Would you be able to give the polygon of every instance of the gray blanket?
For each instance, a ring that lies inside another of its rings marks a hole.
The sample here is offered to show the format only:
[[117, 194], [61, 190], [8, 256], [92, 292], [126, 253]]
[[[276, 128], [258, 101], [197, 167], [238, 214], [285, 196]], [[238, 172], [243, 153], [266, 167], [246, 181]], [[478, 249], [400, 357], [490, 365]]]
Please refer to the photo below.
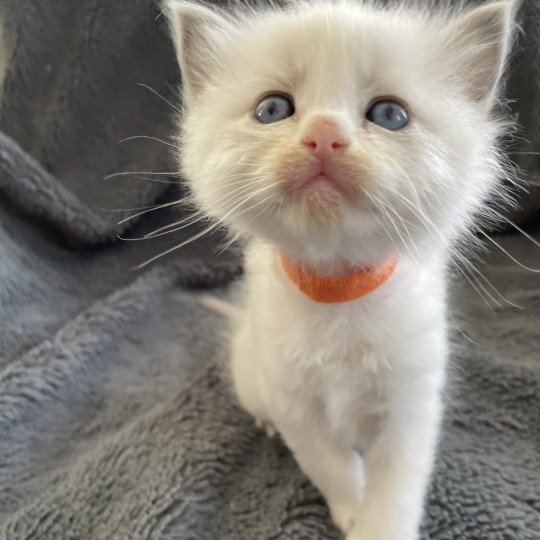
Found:
[[[247, 540], [338, 539], [324, 503], [279, 439], [268, 439], [235, 403], [226, 372], [225, 322], [199, 305], [200, 294], [228, 295], [241, 284], [240, 257], [236, 251], [220, 252], [221, 235], [208, 236], [137, 271], [132, 268], [201, 231], [202, 223], [150, 241], [124, 242], [115, 239], [117, 219], [135, 211], [126, 208], [165, 203], [181, 196], [182, 188], [140, 178], [170, 180], [169, 176], [134, 175], [128, 179], [103, 181], [102, 176], [124, 170], [173, 171], [167, 145], [143, 138], [118, 145], [116, 141], [136, 134], [167, 138], [173, 108], [138, 83], [146, 83], [175, 104], [174, 61], [158, 10], [145, 0], [63, 2], [28, 0], [0, 1], [4, 45], [3, 97], [0, 112], [0, 239], [0, 539], [213, 539]], [[453, 358], [444, 427], [426, 509], [424, 539], [540, 539], [540, 324], [540, 281], [537, 274], [521, 268], [497, 249], [479, 267], [505, 299], [492, 292], [491, 310], [471, 285], [457, 276], [452, 287], [455, 352]], [[178, 217], [178, 208], [166, 207], [122, 224], [123, 235], [134, 239]], [[522, 235], [493, 238], [526, 265], [540, 267], [540, 250]], [[128, 62], [133, 69], [117, 72], [121, 62]], [[30, 52], [41, 55], [37, 63], [28, 62]]]

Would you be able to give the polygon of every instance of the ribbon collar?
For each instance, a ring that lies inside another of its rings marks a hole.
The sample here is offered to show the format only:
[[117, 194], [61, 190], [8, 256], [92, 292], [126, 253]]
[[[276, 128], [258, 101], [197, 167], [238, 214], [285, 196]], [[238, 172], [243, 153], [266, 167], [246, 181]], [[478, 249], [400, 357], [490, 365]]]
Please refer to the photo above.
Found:
[[344, 303], [354, 301], [372, 292], [386, 282], [393, 273], [397, 265], [397, 258], [375, 267], [369, 266], [363, 267], [353, 273], [341, 276], [334, 277], [320, 276], [305, 266], [294, 262], [282, 254], [281, 261], [284, 270], [287, 275], [300, 291], [316, 302], [329, 304], [336, 303]]

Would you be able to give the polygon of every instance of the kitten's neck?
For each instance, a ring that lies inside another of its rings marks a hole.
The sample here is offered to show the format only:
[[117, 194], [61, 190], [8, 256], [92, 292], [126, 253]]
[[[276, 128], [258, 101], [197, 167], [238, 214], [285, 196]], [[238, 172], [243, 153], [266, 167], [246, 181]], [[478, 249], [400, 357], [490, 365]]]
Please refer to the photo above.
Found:
[[285, 272], [298, 289], [313, 300], [319, 303], [343, 303], [356, 300], [368, 294], [378, 288], [391, 277], [397, 265], [397, 259], [392, 259], [376, 266], [362, 266], [354, 267], [340, 262], [334, 269], [326, 268], [321, 271], [313, 269], [301, 263], [295, 261], [281, 252], [281, 263]]

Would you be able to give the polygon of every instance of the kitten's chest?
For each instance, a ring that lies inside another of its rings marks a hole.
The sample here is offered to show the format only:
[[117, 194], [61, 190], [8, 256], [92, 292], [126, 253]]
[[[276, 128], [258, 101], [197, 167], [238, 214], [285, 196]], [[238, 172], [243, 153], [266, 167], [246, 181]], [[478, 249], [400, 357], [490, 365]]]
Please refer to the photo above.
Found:
[[384, 339], [362, 327], [361, 321], [346, 309], [323, 317], [312, 313], [310, 317], [300, 318], [298, 313], [283, 313], [274, 320], [274, 329], [267, 334], [267, 355], [263, 370], [265, 379], [273, 380], [277, 392], [284, 395], [283, 404], [295, 401], [294, 412], [300, 419], [305, 413], [312, 414], [315, 410], [338, 431], [342, 425], [358, 425], [360, 417], [370, 422], [383, 414], [386, 404], [385, 382], [389, 371], [389, 352]]
[[[299, 386], [309, 387], [317, 395], [324, 394], [328, 387], [353, 388], [360, 394], [372, 393], [390, 367], [390, 359], [395, 356], [396, 337], [389, 327], [383, 313], [384, 307], [360, 302], [341, 305], [320, 305], [297, 294], [293, 295], [288, 291], [281, 289], [275, 290], [260, 305], [260, 311], [254, 318], [262, 334], [260, 338], [266, 341], [266, 349], [272, 352], [270, 362], [281, 364], [283, 383], [297, 390]], [[282, 303], [272, 305], [269, 298], [278, 299], [281, 293]]]
[[430, 370], [438, 370], [444, 363], [445, 339], [443, 290], [438, 279], [433, 280], [428, 272], [410, 272], [403, 262], [388, 283], [359, 300], [342, 304], [319, 304], [305, 297], [286, 276], [269, 254], [263, 250], [254, 250], [249, 261], [247, 279], [248, 300], [245, 321], [252, 346], [252, 355], [260, 373], [267, 399], [284, 417], [302, 422], [307, 414], [318, 414], [337, 429], [353, 425], [369, 431], [384, 413], [396, 383]]
[[273, 334], [272, 340], [276, 349], [275, 354], [282, 358], [284, 369], [290, 373], [297, 372], [305, 383], [309, 383], [314, 389], [323, 389], [327, 386], [338, 386], [342, 388], [349, 386], [366, 391], [373, 389], [377, 381], [382, 379], [389, 366], [390, 347], [386, 346], [384, 340], [366, 331], [345, 314], [340, 322], [340, 317], [330, 318], [326, 321], [314, 321], [304, 320], [300, 322], [291, 320], [287, 323], [284, 317], [279, 323], [282, 327], [281, 331]]

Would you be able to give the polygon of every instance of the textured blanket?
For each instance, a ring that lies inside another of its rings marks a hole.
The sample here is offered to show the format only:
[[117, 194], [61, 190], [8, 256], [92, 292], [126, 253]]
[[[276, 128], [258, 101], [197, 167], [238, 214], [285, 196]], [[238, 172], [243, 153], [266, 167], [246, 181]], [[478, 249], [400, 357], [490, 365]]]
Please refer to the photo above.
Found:
[[[0, 539], [46, 539], [310, 540], [339, 538], [321, 498], [278, 438], [269, 440], [237, 405], [228, 381], [224, 320], [200, 306], [201, 294], [230, 295], [241, 283], [240, 258], [236, 251], [220, 252], [221, 235], [207, 236], [138, 270], [133, 268], [200, 232], [203, 223], [148, 241], [121, 242], [115, 233], [134, 239], [178, 218], [179, 209], [170, 205], [115, 226], [116, 221], [140, 211], [128, 208], [166, 204], [182, 196], [182, 189], [166, 175], [135, 174], [103, 180], [104, 176], [122, 171], [173, 172], [170, 146], [151, 139], [120, 140], [140, 134], [169, 142], [177, 80], [173, 54], [158, 9], [147, 0], [100, 1], [0, 0], [1, 41], [0, 160]], [[423, 525], [423, 539], [540, 539], [540, 276], [522, 268], [495, 248], [479, 268], [500, 293], [483, 291], [457, 275], [451, 289], [455, 344], [447, 396], [447, 410]], [[523, 264], [540, 268], [540, 249], [522, 235], [493, 238]], [[171, 106], [138, 82], [158, 90]], [[531, 14], [539, 3], [525, 3]], [[528, 118], [538, 112], [531, 104]], [[521, 66], [531, 70], [532, 59]]]
[[[88, 250], [66, 250], [43, 228], [27, 222], [14, 210], [3, 206], [0, 223], [0, 537], [8, 539], [113, 538], [226, 539], [338, 539], [324, 504], [279, 439], [268, 439], [237, 405], [228, 384], [223, 321], [199, 305], [200, 288], [227, 295], [238, 268], [233, 256], [210, 260], [201, 244], [177, 258], [136, 274], [128, 269], [142, 254], [133, 244]], [[453, 289], [456, 350], [452, 364], [447, 414], [428, 502], [423, 537], [435, 539], [536, 539], [540, 537], [540, 324], [540, 282], [538, 275], [521, 268], [496, 251], [481, 269], [506, 299], [493, 297], [491, 311], [475, 291], [456, 280]], [[0, 141], [0, 176], [5, 184], [20, 186], [35, 204], [55, 189], [54, 181], [7, 139]], [[93, 234], [93, 226], [58, 194], [48, 202], [55, 206], [58, 227]], [[495, 240], [527, 264], [540, 266], [540, 251], [522, 236]]]

